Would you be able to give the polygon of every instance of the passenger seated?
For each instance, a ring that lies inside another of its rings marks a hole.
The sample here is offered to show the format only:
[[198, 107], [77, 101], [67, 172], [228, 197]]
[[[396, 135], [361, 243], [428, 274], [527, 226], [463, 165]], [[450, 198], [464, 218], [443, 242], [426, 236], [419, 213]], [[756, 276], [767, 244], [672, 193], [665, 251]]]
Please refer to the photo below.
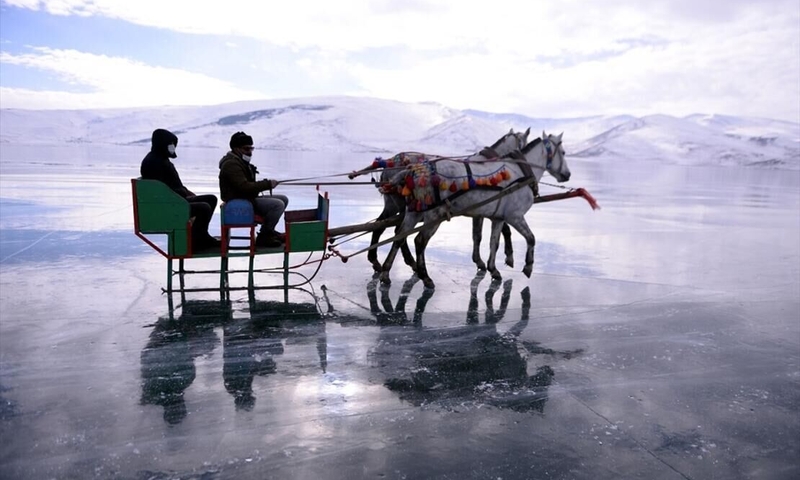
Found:
[[142, 178], [161, 181], [182, 197], [188, 201], [190, 208], [190, 214], [194, 219], [191, 232], [192, 242], [192, 250], [196, 252], [202, 250], [219, 249], [221, 242], [208, 233], [208, 227], [217, 204], [217, 197], [211, 194], [201, 195], [196, 195], [183, 185], [176, 169], [170, 158], [177, 158], [176, 151], [178, 140], [176, 135], [166, 129], [156, 129], [152, 135], [150, 152], [143, 158], [140, 171]]
[[289, 201], [285, 195], [258, 195], [265, 191], [274, 189], [278, 184], [277, 180], [266, 179], [256, 180], [257, 168], [251, 162], [251, 157], [254, 149], [252, 137], [242, 132], [236, 132], [231, 138], [229, 144], [231, 149], [220, 161], [219, 185], [223, 203], [235, 199], [245, 199], [253, 203], [255, 213], [264, 219], [256, 240], [256, 246], [261, 247], [280, 247], [285, 241], [285, 235], [275, 230], [279, 220], [286, 208]]

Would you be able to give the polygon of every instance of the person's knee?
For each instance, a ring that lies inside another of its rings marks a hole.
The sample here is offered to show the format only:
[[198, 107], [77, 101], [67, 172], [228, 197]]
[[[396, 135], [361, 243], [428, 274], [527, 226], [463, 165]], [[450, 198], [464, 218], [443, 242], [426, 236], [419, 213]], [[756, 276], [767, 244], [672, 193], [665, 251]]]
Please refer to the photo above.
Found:
[[281, 201], [277, 199], [269, 198], [263, 198], [257, 200], [256, 204], [256, 208], [261, 212], [265, 214], [276, 212], [283, 212], [285, 208], [285, 204]]
[[194, 216], [202, 218], [206, 218], [211, 219], [213, 212], [212, 206], [207, 203], [203, 202], [194, 202], [190, 204], [190, 213]]
[[218, 198], [212, 194], [200, 195], [202, 196], [194, 197], [199, 201], [205, 203], [209, 205], [211, 210], [214, 211], [216, 208], [218, 202]]

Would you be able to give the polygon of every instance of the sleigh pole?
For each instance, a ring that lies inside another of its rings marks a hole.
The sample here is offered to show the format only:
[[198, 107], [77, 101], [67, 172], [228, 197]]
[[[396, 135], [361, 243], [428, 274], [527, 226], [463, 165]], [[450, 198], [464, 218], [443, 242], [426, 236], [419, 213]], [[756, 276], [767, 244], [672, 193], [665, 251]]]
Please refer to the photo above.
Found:
[[328, 233], [331, 240], [338, 237], [355, 233], [368, 232], [387, 228], [399, 225], [401, 220], [400, 218], [389, 218], [391, 219], [379, 220], [365, 223], [333, 228], [329, 228]]

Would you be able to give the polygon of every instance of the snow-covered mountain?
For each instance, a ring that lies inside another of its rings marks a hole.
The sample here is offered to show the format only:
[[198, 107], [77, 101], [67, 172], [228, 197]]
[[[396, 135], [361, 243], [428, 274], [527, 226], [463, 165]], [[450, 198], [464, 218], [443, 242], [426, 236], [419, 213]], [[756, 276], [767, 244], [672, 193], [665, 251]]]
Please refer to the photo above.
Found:
[[748, 165], [800, 169], [800, 123], [763, 119], [698, 114], [681, 118], [659, 115], [638, 118], [629, 115], [574, 118], [533, 118], [511, 113], [500, 114], [471, 110], [456, 110], [434, 102], [412, 103], [361, 97], [316, 97], [314, 98], [249, 101], [214, 106], [60, 111], [44, 111], [0, 109], [0, 142], [15, 144], [73, 144], [77, 143], [147, 145], [153, 128], [167, 128], [176, 133], [182, 146], [224, 148], [233, 132], [241, 130], [252, 135], [259, 149], [389, 153], [407, 150], [457, 154], [471, 152], [491, 143], [512, 128], [518, 130], [530, 127], [534, 135], [563, 132], [565, 147], [569, 156], [586, 158], [599, 157], [687, 164]]
[[573, 156], [582, 157], [599, 156], [633, 158], [644, 161], [657, 161], [690, 165], [699, 164], [765, 166], [797, 169], [800, 164], [800, 125], [781, 121], [700, 115], [678, 118], [662, 115], [653, 115], [629, 120], [575, 145]]

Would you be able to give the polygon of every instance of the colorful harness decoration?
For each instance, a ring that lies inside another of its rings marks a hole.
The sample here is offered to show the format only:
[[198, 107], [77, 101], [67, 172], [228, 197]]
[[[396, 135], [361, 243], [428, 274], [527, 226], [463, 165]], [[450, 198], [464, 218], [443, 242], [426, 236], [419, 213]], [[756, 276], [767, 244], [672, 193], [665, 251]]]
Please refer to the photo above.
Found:
[[376, 157], [372, 164], [372, 168], [386, 168], [405, 167], [411, 164], [424, 162], [440, 157], [432, 156], [428, 156], [424, 153], [410, 152], [401, 152], [388, 159], [384, 159], [380, 157]]
[[448, 177], [440, 174], [436, 171], [434, 163], [430, 162], [414, 163], [408, 167], [409, 173], [405, 176], [402, 188], [398, 185], [398, 191], [405, 199], [409, 211], [422, 212], [441, 204], [441, 193], [448, 192], [447, 196], [459, 195], [471, 189], [498, 189], [501, 182], [512, 179], [512, 175], [505, 165], [488, 174], [477, 176], [472, 175], [469, 165], [465, 161], [466, 175], [457, 177]]

